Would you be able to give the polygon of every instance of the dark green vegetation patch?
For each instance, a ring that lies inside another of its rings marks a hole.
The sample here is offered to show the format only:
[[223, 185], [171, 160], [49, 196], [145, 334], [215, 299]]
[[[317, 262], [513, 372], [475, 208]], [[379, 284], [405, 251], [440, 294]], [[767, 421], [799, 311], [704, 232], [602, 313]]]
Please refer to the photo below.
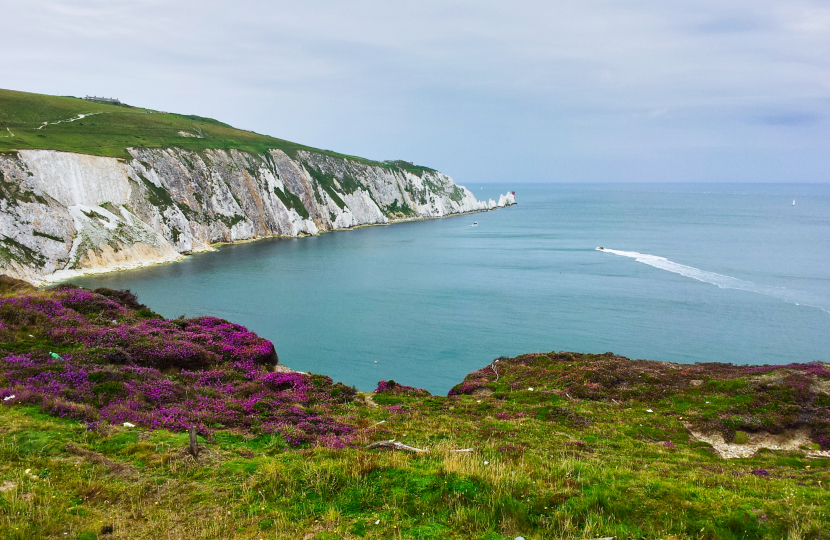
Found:
[[[328, 195], [335, 203], [338, 207], [342, 209], [346, 207], [345, 203], [337, 193], [335, 183], [336, 179], [333, 174], [324, 172], [318, 169], [314, 165], [308, 164], [305, 168], [306, 170], [313, 179]], [[317, 193], [315, 189], [315, 196]]]
[[309, 219], [309, 213], [302, 201], [298, 196], [290, 192], [286, 186], [285, 191], [283, 191], [274, 186], [274, 193], [289, 210], [293, 209], [304, 219]]

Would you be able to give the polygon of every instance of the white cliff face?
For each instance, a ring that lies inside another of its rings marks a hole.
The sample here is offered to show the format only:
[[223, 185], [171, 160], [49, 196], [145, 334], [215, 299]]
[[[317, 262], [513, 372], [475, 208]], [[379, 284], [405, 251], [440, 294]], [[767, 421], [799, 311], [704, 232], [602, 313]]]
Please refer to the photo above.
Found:
[[[123, 163], [116, 159], [64, 152], [35, 150], [20, 150], [18, 156], [23, 165], [32, 175], [32, 182], [35, 187], [66, 207], [79, 204], [97, 205], [107, 203], [119, 205], [127, 202], [130, 188]], [[52, 179], [61, 179], [57, 183]]]
[[394, 163], [375, 164], [299, 150], [294, 158], [277, 149], [259, 155], [235, 150], [186, 151], [179, 149], [129, 149], [130, 161], [46, 150], [25, 150], [13, 155], [0, 154], [0, 273], [40, 284], [77, 275], [173, 261], [190, 252], [210, 250], [212, 244], [275, 236], [315, 235], [325, 231], [484, 210], [515, 204], [515, 197], [508, 192], [497, 201], [477, 201], [472, 193], [437, 171]]

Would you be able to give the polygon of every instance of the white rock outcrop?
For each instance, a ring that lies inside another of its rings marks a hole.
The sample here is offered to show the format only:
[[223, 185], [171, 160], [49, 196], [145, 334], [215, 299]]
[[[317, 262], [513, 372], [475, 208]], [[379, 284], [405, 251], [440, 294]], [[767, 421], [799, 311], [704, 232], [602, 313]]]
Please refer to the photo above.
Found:
[[234, 150], [189, 151], [173, 148], [154, 149], [130, 148], [128, 160], [46, 150], [22, 150], [14, 154], [0, 154], [0, 272], [38, 285], [81, 274], [115, 270], [178, 260], [186, 253], [211, 250], [210, 244], [277, 236], [293, 237], [360, 226], [486, 210], [515, 204], [514, 193], [503, 194], [498, 201], [478, 201], [471, 192], [440, 172], [396, 162], [374, 163], [300, 150], [293, 157], [280, 150], [257, 154]]

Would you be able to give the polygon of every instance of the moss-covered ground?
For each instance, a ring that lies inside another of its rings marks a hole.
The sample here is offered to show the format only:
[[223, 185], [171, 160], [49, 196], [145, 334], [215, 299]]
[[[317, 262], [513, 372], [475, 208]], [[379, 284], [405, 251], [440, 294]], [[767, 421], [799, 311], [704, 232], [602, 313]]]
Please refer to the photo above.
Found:
[[[602, 355], [551, 353], [505, 358], [471, 375], [445, 398], [386, 382], [372, 395], [347, 396], [340, 404], [298, 403], [299, 409], [322, 411], [354, 432], [334, 445], [324, 435], [289, 444], [281, 432], [214, 425], [200, 436], [202, 452], [197, 459], [187, 453], [188, 437], [184, 431], [57, 418], [36, 400], [0, 402], [0, 538], [220, 538], [381, 539], [505, 538], [746, 539], [830, 539], [830, 459], [807, 459], [806, 452], [822, 446], [826, 413], [826, 364], [810, 364], [773, 368], [708, 365], [681, 366]], [[752, 458], [723, 460], [706, 444], [691, 439], [687, 426], [716, 430], [736, 442], [749, 430], [781, 431], [798, 426], [809, 429], [814, 442], [794, 452], [762, 450]], [[8, 354], [27, 354], [33, 362], [51, 346], [45, 334], [27, 330], [35, 337], [5, 345]], [[37, 292], [11, 282], [4, 292], [9, 299], [36, 294], [60, 300], [67, 292]], [[393, 439], [428, 452], [365, 449], [370, 442]], [[196, 391], [174, 367], [166, 368], [165, 379], [189, 392]], [[81, 307], [103, 303], [91, 295], [85, 304], [72, 304], [93, 325], [98, 314]], [[130, 296], [107, 295], [138, 314], [144, 306], [129, 306]], [[99, 372], [116, 373], [116, 368], [96, 356]], [[6, 323], [6, 336], [15, 335], [22, 327]], [[74, 362], [80, 363], [84, 350], [76, 349]], [[11, 379], [3, 379], [0, 391], [7, 391]], [[66, 400], [82, 395], [65, 390]], [[333, 385], [315, 389], [331, 393]]]

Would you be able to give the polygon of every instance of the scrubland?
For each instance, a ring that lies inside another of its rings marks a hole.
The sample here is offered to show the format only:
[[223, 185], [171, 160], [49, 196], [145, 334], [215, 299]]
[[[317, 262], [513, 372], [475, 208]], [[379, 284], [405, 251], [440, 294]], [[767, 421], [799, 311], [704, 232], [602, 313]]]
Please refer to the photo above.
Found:
[[[232, 323], [210, 317], [164, 320], [127, 292], [102, 289], [95, 292], [64, 285], [42, 291], [2, 279], [0, 303], [0, 538], [303, 538], [500, 539], [507, 538], [820, 539], [830, 539], [830, 395], [830, 371], [827, 364], [809, 363], [781, 366], [683, 365], [561, 352], [501, 358], [469, 376], [444, 397], [386, 380], [371, 394], [362, 393], [324, 376], [272, 370], [277, 358], [271, 343]], [[783, 450], [762, 448], [746, 459], [725, 459], [698, 435], [716, 436], [736, 448], [767, 435], [782, 440], [800, 433], [799, 445]], [[371, 442], [392, 440], [421, 451], [365, 449]], [[188, 427], [197, 426], [200, 450], [196, 458], [188, 452]]]

